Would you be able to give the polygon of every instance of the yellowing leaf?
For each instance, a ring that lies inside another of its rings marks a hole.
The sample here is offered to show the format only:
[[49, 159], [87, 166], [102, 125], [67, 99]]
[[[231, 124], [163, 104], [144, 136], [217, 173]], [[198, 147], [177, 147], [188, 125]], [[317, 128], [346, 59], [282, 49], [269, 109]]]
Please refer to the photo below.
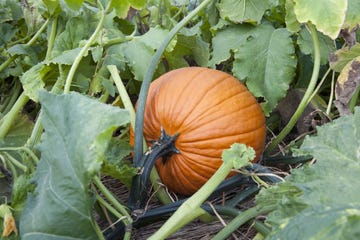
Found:
[[16, 225], [15, 220], [12, 214], [11, 210], [9, 206], [5, 204], [1, 204], [3, 205], [0, 205], [0, 217], [4, 218], [3, 219], [3, 231], [2, 235], [3, 237], [7, 237], [12, 233], [14, 232], [17, 236], [18, 232]]
[[327, 35], [333, 39], [337, 38], [339, 34], [345, 19], [347, 7], [347, 0], [295, 0], [294, 11], [299, 22], [303, 23], [312, 22], [316, 27], [320, 31]]

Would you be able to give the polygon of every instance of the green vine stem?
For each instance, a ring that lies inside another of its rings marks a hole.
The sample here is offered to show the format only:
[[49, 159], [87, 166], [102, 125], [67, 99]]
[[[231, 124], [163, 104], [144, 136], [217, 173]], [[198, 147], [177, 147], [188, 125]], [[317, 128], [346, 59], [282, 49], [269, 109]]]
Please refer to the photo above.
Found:
[[57, 16], [52, 20], [51, 31], [49, 37], [46, 55], [45, 56], [45, 60], [49, 60], [51, 56], [51, 52], [53, 49], [53, 47], [55, 40], [57, 30], [58, 18]]
[[[130, 223], [129, 222], [127, 218], [127, 217], [122, 216], [118, 211], [102, 198], [98, 195], [96, 197], [97, 201], [109, 211], [116, 217], [120, 220], [124, 222], [125, 226], [129, 226]], [[131, 238], [131, 231], [129, 230], [127, 230], [124, 235], [123, 240], [130, 240]]]
[[235, 218], [225, 227], [219, 232], [216, 234], [212, 240], [222, 240], [227, 239], [228, 235], [229, 236], [237, 229], [242, 225], [252, 219], [262, 214], [268, 213], [269, 212], [273, 210], [276, 206], [272, 205], [268, 205], [263, 207], [257, 206], [250, 208], [245, 211], [241, 213]]
[[[119, 214], [121, 214], [121, 218], [123, 215], [124, 217], [123, 221], [126, 227], [126, 229], [131, 229], [132, 221], [132, 219], [127, 210], [123, 205], [119, 203], [119, 202], [107, 188], [103, 184], [98, 176], [96, 176], [93, 178], [93, 182], [94, 184], [105, 197], [108, 201]], [[129, 240], [130, 238], [130, 232], [125, 233], [125, 235]]]
[[[217, 187], [228, 175], [233, 168], [240, 168], [248, 164], [250, 160], [255, 157], [255, 153], [252, 148], [248, 148], [244, 145], [237, 144], [239, 150], [235, 151], [229, 150], [224, 150], [223, 155], [223, 161], [220, 167], [213, 175], [203, 186], [181, 205], [175, 213], [163, 224], [161, 228], [150, 237], [149, 240], [158, 240], [166, 238], [179, 229], [183, 226], [200, 216], [208, 213], [200, 207], [203, 202], [210, 196]], [[233, 148], [233, 146], [230, 148], [236, 149], [236, 146]]]
[[279, 145], [279, 144], [292, 129], [295, 125], [298, 120], [305, 109], [314, 90], [318, 79], [320, 67], [320, 46], [317, 32], [315, 27], [310, 22], [308, 25], [312, 38], [312, 41], [314, 45], [314, 54], [313, 52], [314, 60], [314, 65], [312, 74], [310, 82], [308, 87], [298, 107], [288, 123], [275, 139], [269, 144], [265, 151], [265, 154], [268, 154]]
[[9, 112], [6, 114], [2, 120], [2, 122], [0, 128], [0, 139], [3, 139], [7, 134], [10, 130], [14, 122], [14, 120], [18, 115], [18, 114], [24, 106], [28, 101], [30, 99], [25, 95], [24, 91], [19, 97]]
[[74, 62], [71, 67], [65, 82], [64, 92], [65, 94], [69, 93], [73, 78], [82, 58], [85, 56], [93, 42], [95, 41], [103, 26], [105, 18], [106, 13], [110, 8], [112, 1], [109, 2], [105, 10], [104, 9], [101, 2], [99, 0], [98, 3], [101, 9], [101, 16], [98, 24], [95, 30], [91, 36], [83, 47], [80, 52], [75, 59]]
[[[119, 93], [121, 99], [123, 103], [125, 108], [125, 109], [129, 110], [131, 127], [134, 129], [135, 123], [135, 111], [133, 107], [132, 103], [128, 95], [125, 87], [118, 73], [118, 68], [114, 65], [109, 65], [107, 67], [114, 81]], [[159, 184], [161, 181], [159, 176], [155, 168], [154, 167], [150, 174], [150, 178], [151, 182], [154, 186], [156, 194], [156, 196], [162, 203], [166, 204], [171, 203], [171, 200], [164, 188]], [[145, 139], [143, 139], [144, 143], [143, 146], [146, 148]], [[143, 150], [145, 151], [148, 149]]]
[[194, 17], [211, 2], [214, 0], [205, 0], [178, 23], [175, 26], [169, 33], [166, 38], [162, 43], [155, 53], [153, 57], [149, 67], [146, 73], [140, 90], [139, 99], [137, 105], [135, 131], [134, 159], [134, 166], [138, 167], [142, 165], [143, 143], [143, 135], [144, 117], [144, 113], [147, 95], [150, 84], [158, 63], [161, 57], [167, 46], [175, 35]]
[[[30, 148], [32, 148], [39, 142], [43, 129], [41, 121], [42, 115], [42, 111], [40, 110], [31, 134], [25, 145], [26, 146]], [[57, 30], [57, 25], [58, 19], [59, 18], [55, 17], [52, 23], [51, 30], [49, 37], [48, 45], [46, 54], [45, 59], [45, 60], [49, 60], [51, 56], [51, 53], [55, 39]], [[51, 90], [52, 93], [60, 93], [61, 90], [62, 92], [62, 86], [64, 82], [64, 79], [62, 75], [63, 71], [61, 71], [61, 66], [60, 68], [60, 75]]]
[[[46, 28], [50, 21], [50, 19], [47, 19], [41, 27], [31, 39], [26, 44], [27, 46], [31, 46], [37, 39], [40, 35]], [[11, 64], [19, 55], [15, 54], [8, 59], [2, 64], [0, 66], [0, 72], [1, 72]]]

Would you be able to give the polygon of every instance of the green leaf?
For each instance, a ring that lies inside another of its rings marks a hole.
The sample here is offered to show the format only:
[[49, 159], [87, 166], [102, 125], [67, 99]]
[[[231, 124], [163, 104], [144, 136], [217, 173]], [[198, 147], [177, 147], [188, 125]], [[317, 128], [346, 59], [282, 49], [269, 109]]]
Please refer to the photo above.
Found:
[[60, 13], [61, 13], [61, 9], [60, 5], [59, 0], [43, 0], [43, 2], [47, 8], [51, 16], [52, 15], [56, 15]]
[[127, 0], [113, 0], [111, 3], [111, 8], [112, 6], [115, 10], [116, 14], [119, 18], [125, 18], [127, 15], [130, 8], [130, 2]]
[[358, 200], [360, 196], [360, 185], [356, 184], [360, 171], [360, 158], [359, 154], [360, 144], [360, 108], [356, 108], [354, 115], [343, 116], [333, 122], [317, 128], [318, 132], [317, 136], [307, 136], [300, 149], [302, 153], [314, 156], [316, 162], [312, 165], [307, 165], [301, 168], [293, 170], [290, 176], [286, 178], [285, 182], [261, 191], [257, 198], [257, 203], [261, 205], [272, 204], [276, 209], [268, 216], [267, 223], [272, 226], [272, 230], [266, 239], [359, 239], [360, 211], [360, 205]]
[[355, 28], [359, 25], [360, 21], [360, 14], [359, 16], [360, 8], [360, 1], [356, 0], [347, 0], [348, 4], [347, 9], [345, 21], [342, 27], [342, 28], [351, 30]]
[[47, 64], [52, 63], [68, 65], [74, 64], [73, 63], [75, 59], [79, 54], [81, 50], [81, 48], [73, 48], [75, 49], [67, 50], [63, 51], [63, 52], [50, 60], [46, 62]]
[[261, 106], [267, 116], [275, 107], [280, 99], [284, 97], [293, 78], [295, 71], [297, 61], [295, 57], [295, 52], [290, 33], [286, 29], [282, 28], [275, 29], [270, 25], [264, 24], [254, 28], [248, 32], [246, 37], [241, 37], [242, 40], [234, 55], [233, 74], [240, 79], [246, 79], [246, 85], [253, 94], [258, 97], [264, 97], [265, 102]]
[[260, 22], [265, 11], [270, 8], [269, 1], [257, 0], [221, 0], [217, 6], [221, 17], [237, 23], [250, 22], [260, 23]]
[[146, 6], [146, 0], [128, 0], [131, 6], [136, 9], [141, 9]]
[[45, 84], [44, 80], [43, 82], [43, 77], [52, 70], [51, 69], [51, 68], [47, 66], [42, 63], [38, 63], [38, 64], [34, 66], [24, 73], [20, 78], [20, 80], [23, 86], [25, 94], [31, 99], [36, 102], [38, 102], [38, 92], [39, 90], [44, 88]]
[[32, 47], [25, 44], [17, 44], [8, 49], [9, 54], [14, 56], [15, 55], [22, 55], [29, 56], [34, 63], [37, 63], [38, 61], [37, 53], [35, 51]]
[[20, 115], [15, 119], [13, 124], [9, 131], [5, 137], [5, 138], [0, 140], [0, 147], [19, 147], [24, 145], [29, 137], [30, 137], [34, 124], [28, 117], [28, 116], [22, 114], [18, 114]]
[[93, 176], [99, 172], [107, 146], [113, 132], [116, 128], [129, 122], [129, 115], [125, 110], [107, 105], [77, 93], [71, 93], [64, 95], [53, 95], [43, 91], [40, 95], [40, 101], [42, 105], [44, 133], [39, 148], [41, 152], [41, 158], [33, 179], [37, 186], [34, 192], [29, 195], [26, 205], [20, 219], [20, 231], [22, 239], [45, 239], [51, 235], [51, 239], [97, 239], [96, 226], [92, 209], [94, 200], [89, 191], [89, 185]]
[[[113, 61], [124, 62], [124, 59], [130, 67], [133, 74], [136, 80], [142, 81], [151, 61], [156, 49], [157, 49], [166, 37], [169, 31], [156, 27], [151, 29], [145, 34], [139, 37], [135, 38], [131, 41], [116, 45], [112, 46], [108, 49], [108, 52], [111, 56], [112, 60], [111, 64], [120, 65], [120, 64]], [[171, 52], [176, 44], [176, 39], [171, 41], [166, 50], [167, 52]], [[108, 64], [111, 62], [107, 62]]]
[[343, 68], [351, 61], [355, 58], [359, 56], [360, 56], [360, 43], [356, 43], [353, 47], [349, 48], [343, 48], [336, 51], [331, 54], [330, 53], [329, 61], [331, 69], [338, 72], [342, 71]]
[[233, 26], [235, 25], [228, 27], [218, 31], [212, 40], [212, 48], [213, 46], [212, 56], [209, 62], [209, 66], [214, 68], [216, 64], [219, 64], [227, 60], [231, 57], [231, 52], [235, 52], [239, 51], [239, 49], [243, 44], [247, 37], [250, 36], [252, 31], [254, 31], [252, 26], [248, 25], [240, 25]]
[[[318, 34], [318, 35], [320, 47], [320, 63], [323, 65], [327, 63], [328, 63], [329, 55], [336, 50], [336, 47], [333, 41], [327, 36], [321, 33]], [[299, 36], [297, 41], [301, 51], [302, 52], [307, 55], [309, 54], [313, 55], [313, 43], [311, 35], [309, 31], [305, 28], [304, 28], [299, 32]]]
[[253, 148], [251, 147], [247, 147], [245, 144], [233, 143], [229, 149], [227, 149], [223, 150], [222, 154], [222, 158], [224, 162], [232, 161], [230, 162], [232, 162], [235, 169], [239, 169], [244, 166], [250, 164], [250, 162], [254, 159], [256, 154]]
[[339, 34], [346, 16], [347, 4], [347, 0], [319, 0], [315, 1], [311, 0], [295, 0], [294, 11], [296, 15], [299, 22], [302, 23], [312, 22], [320, 32], [321, 32], [333, 39], [337, 38]]
[[80, 42], [85, 39], [88, 39], [93, 31], [94, 27], [94, 22], [97, 21], [95, 17], [88, 14], [83, 14], [83, 16], [72, 17], [67, 21], [66, 25], [65, 30], [58, 35], [55, 40], [53, 49], [51, 53], [51, 59], [64, 54], [65, 51], [75, 49], [80, 47]]
[[286, 0], [285, 5], [286, 13], [285, 17], [286, 27], [290, 32], [296, 32], [300, 31], [301, 27], [301, 25], [297, 20], [296, 16], [294, 12], [294, 2], [291, 0]]
[[76, 11], [80, 9], [84, 1], [85, 0], [64, 0], [66, 3], [71, 9]]

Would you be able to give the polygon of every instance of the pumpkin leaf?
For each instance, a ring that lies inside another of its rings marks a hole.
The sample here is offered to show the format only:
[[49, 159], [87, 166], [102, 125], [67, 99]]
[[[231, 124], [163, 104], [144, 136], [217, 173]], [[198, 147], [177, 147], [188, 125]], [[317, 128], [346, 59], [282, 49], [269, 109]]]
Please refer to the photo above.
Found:
[[286, 28], [291, 32], [296, 32], [300, 31], [301, 27], [301, 25], [297, 20], [296, 16], [294, 12], [294, 2], [291, 0], [286, 0], [285, 5], [286, 13], [285, 18]]
[[[320, 49], [320, 64], [327, 64], [328, 62], [329, 57], [330, 53], [334, 52], [336, 49], [335, 45], [332, 39], [331, 39], [327, 36], [321, 33], [318, 34]], [[299, 31], [299, 36], [297, 41], [300, 48], [301, 52], [307, 55], [312, 55], [313, 53], [313, 43], [312, 38], [310, 33], [306, 28], [302, 28], [300, 32]]]
[[[275, 108], [280, 99], [285, 96], [294, 75], [297, 61], [295, 57], [294, 48], [290, 34], [286, 29], [282, 28], [275, 29], [270, 25], [263, 24], [253, 29], [247, 33], [247, 37], [243, 38], [234, 55], [233, 74], [240, 79], [246, 80], [246, 84], [250, 91], [257, 97], [263, 97], [265, 101], [261, 104], [266, 116]], [[277, 85], [277, 88], [272, 87]]]
[[41, 152], [41, 158], [33, 179], [37, 186], [34, 192], [29, 195], [20, 219], [20, 230], [22, 239], [35, 239], [46, 238], [50, 233], [53, 239], [62, 239], [66, 238], [77, 239], [97, 239], [96, 223], [93, 217], [92, 207], [94, 200], [89, 191], [89, 185], [93, 176], [98, 173], [104, 158], [104, 154], [113, 131], [119, 126], [129, 122], [129, 117], [127, 111], [104, 104], [77, 93], [56, 96], [42, 91], [39, 98], [42, 105], [44, 133], [39, 148]]
[[297, 19], [301, 23], [306, 23], [310, 21], [314, 24], [319, 31], [333, 39], [337, 38], [339, 34], [345, 19], [347, 7], [347, 0], [320, 0], [316, 1], [308, 0], [297, 0], [293, 2], [295, 2], [294, 9]]
[[71, 8], [71, 9], [76, 11], [79, 10], [82, 5], [84, 1], [85, 0], [63, 0], [66, 2], [67, 6]]
[[336, 99], [334, 102], [335, 106], [338, 108], [340, 115], [348, 114], [352, 113], [349, 105], [352, 98], [354, 94], [359, 87], [360, 83], [360, 55], [347, 64], [340, 73], [339, 77], [338, 77], [335, 89], [335, 93]]
[[228, 162], [226, 161], [230, 161], [232, 162], [235, 169], [239, 169], [244, 166], [248, 164], [255, 158], [256, 154], [253, 148], [251, 147], [247, 147], [245, 144], [233, 143], [229, 149], [227, 149], [223, 150], [222, 157], [223, 161]]
[[44, 89], [46, 79], [53, 73], [51, 67], [44, 64], [44, 63], [41, 62], [35, 65], [23, 74], [20, 78], [20, 80], [23, 86], [25, 94], [32, 100], [36, 102], [38, 102], [38, 91], [42, 89]]
[[351, 30], [355, 28], [359, 25], [360, 21], [360, 17], [358, 13], [359, 13], [360, 9], [360, 2], [357, 0], [347, 0], [348, 4], [347, 9], [345, 21], [342, 27], [343, 29], [347, 29]]
[[360, 147], [360, 108], [356, 108], [354, 115], [343, 116], [332, 122], [317, 128], [318, 132], [317, 136], [306, 137], [300, 149], [302, 154], [314, 156], [316, 160], [314, 164], [293, 170], [291, 175], [285, 178], [286, 182], [261, 190], [256, 200], [259, 205], [267, 205], [271, 203], [275, 209], [268, 216], [267, 223], [272, 226], [272, 230], [266, 239], [353, 239], [359, 238], [360, 210], [360, 205], [358, 201], [360, 197], [360, 185], [354, 183], [354, 179], [357, 179], [360, 173], [360, 157], [358, 151]]
[[[222, 0], [217, 5], [221, 18], [230, 20], [237, 23], [250, 22], [260, 23], [265, 11], [271, 7], [269, 1], [255, 0]], [[238, 11], [234, 11], [235, 8]]]

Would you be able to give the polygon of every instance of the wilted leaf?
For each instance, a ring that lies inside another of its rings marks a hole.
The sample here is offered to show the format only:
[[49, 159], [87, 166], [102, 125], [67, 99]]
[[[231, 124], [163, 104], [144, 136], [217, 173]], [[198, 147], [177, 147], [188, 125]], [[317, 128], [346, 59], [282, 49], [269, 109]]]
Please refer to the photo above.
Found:
[[18, 231], [16, 225], [15, 220], [12, 214], [11, 210], [9, 206], [5, 204], [1, 204], [3, 205], [0, 205], [0, 217], [3, 218], [3, 228], [2, 237], [8, 237], [9, 235], [13, 233], [17, 235], [18, 233]]
[[44, 239], [51, 235], [53, 239], [97, 239], [96, 226], [92, 211], [93, 201], [89, 191], [89, 185], [93, 176], [98, 173], [104, 158], [104, 154], [113, 131], [119, 126], [128, 123], [129, 119], [128, 113], [124, 110], [106, 105], [77, 93], [56, 96], [42, 91], [40, 97], [43, 115], [42, 121], [45, 131], [42, 137], [40, 146], [41, 158], [33, 179], [37, 186], [34, 193], [29, 194], [27, 202], [20, 219], [20, 231], [22, 239]]
[[218, 8], [220, 15], [223, 19], [227, 19], [234, 22], [240, 23], [247, 22], [251, 22], [260, 23], [260, 22], [265, 11], [270, 8], [269, 1], [257, 0], [223, 0], [218, 3]]
[[338, 77], [335, 89], [335, 93], [336, 99], [334, 102], [335, 106], [338, 108], [340, 115], [349, 114], [351, 113], [349, 106], [352, 97], [360, 84], [360, 56], [359, 56], [347, 64], [343, 69]]
[[267, 222], [273, 229], [266, 239], [359, 239], [360, 211], [360, 205], [358, 201], [360, 197], [360, 185], [353, 182], [360, 174], [360, 158], [359, 154], [360, 144], [360, 108], [356, 108], [354, 115], [343, 116], [333, 122], [318, 128], [317, 136], [307, 137], [300, 149], [303, 154], [315, 156], [316, 161], [313, 165], [309, 165], [293, 170], [290, 176], [285, 179], [286, 181], [280, 184], [261, 191], [257, 198], [257, 204], [266, 205], [270, 203], [276, 208], [268, 217]]
[[299, 22], [302, 23], [312, 22], [320, 32], [321, 32], [333, 39], [337, 38], [344, 22], [347, 8], [347, 0], [319, 0], [315, 1], [311, 0], [295, 0], [294, 11], [296, 15]]
[[330, 55], [329, 59], [330, 67], [335, 71], [339, 72], [351, 61], [355, 58], [359, 56], [360, 56], [360, 43], [358, 43], [353, 46], [354, 47], [348, 48], [343, 48], [336, 51]]
[[237, 50], [234, 55], [235, 59], [233, 65], [233, 74], [240, 79], [246, 80], [246, 85], [253, 94], [258, 97], [264, 97], [264, 101], [261, 106], [267, 116], [275, 107], [280, 99], [284, 97], [295, 74], [296, 62], [295, 52], [290, 33], [286, 29], [282, 28], [275, 29], [269, 25], [263, 24], [248, 32], [248, 36], [242, 40]]

